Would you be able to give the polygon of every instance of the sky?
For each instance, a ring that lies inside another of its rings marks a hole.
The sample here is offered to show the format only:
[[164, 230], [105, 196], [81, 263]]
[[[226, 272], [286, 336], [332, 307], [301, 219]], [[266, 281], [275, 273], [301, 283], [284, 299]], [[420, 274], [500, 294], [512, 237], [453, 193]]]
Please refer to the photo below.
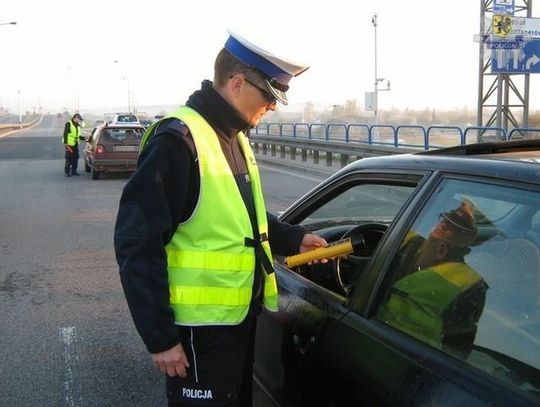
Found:
[[[379, 109], [424, 109], [451, 110], [466, 107], [476, 109], [478, 93], [479, 45], [472, 38], [480, 31], [480, 1], [386, 0], [368, 1], [346, 0], [320, 1], [276, 0], [269, 2], [246, 0], [199, 0], [192, 2], [153, 0], [148, 2], [88, 0], [3, 0], [0, 4], [0, 22], [16, 21], [18, 25], [0, 25], [0, 104], [16, 113], [18, 101], [24, 111], [40, 105], [46, 111], [55, 111], [65, 107], [72, 110], [108, 109], [128, 105], [128, 90], [135, 105], [182, 105], [204, 79], [212, 79], [214, 59], [228, 37], [228, 28], [277, 55], [309, 65], [310, 69], [291, 81], [288, 96], [291, 110], [300, 109], [310, 100], [321, 109], [355, 98], [363, 106], [366, 92], [372, 91], [375, 73], [375, 31], [371, 17], [377, 12], [377, 76], [390, 81], [390, 91], [379, 92]], [[531, 110], [540, 109], [540, 80], [538, 75], [531, 75]], [[533, 16], [540, 15], [533, 8]]]

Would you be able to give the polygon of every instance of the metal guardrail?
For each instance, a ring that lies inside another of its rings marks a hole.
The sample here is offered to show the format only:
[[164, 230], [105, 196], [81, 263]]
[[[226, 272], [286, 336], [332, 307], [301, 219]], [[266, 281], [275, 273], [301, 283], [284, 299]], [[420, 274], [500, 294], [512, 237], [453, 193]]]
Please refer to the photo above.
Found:
[[426, 150], [485, 141], [506, 140], [521, 138], [540, 138], [540, 128], [516, 128], [507, 133], [503, 128], [471, 126], [464, 129], [457, 126], [449, 126], [435, 125], [427, 127], [416, 125], [380, 125], [330, 123], [326, 124], [318, 123], [261, 123], [255, 129], [255, 135], [268, 136], [288, 137], [311, 140], [336, 141], [348, 143], [362, 143], [370, 145], [392, 146], [396, 148], [408, 147], [413, 148], [418, 148]]
[[301, 161], [307, 162], [308, 156], [311, 156], [314, 164], [319, 164], [321, 154], [325, 155], [326, 166], [333, 166], [334, 158], [338, 158], [342, 167], [348, 164], [353, 156], [357, 159], [366, 157], [417, 152], [419, 149], [403, 148], [396, 149], [392, 146], [374, 145], [350, 143], [323, 139], [309, 139], [290, 136], [283, 136], [279, 137], [253, 134], [250, 137], [250, 142], [255, 153], [262, 152], [263, 155], [267, 155], [269, 149], [271, 156], [276, 157], [279, 150], [280, 159], [288, 157], [295, 161], [299, 153], [301, 157]]
[[473, 126], [462, 129], [457, 126], [431, 126], [426, 128], [418, 125], [383, 125], [345, 124], [331, 123], [327, 124], [315, 123], [262, 123], [257, 126], [250, 136], [250, 142], [255, 152], [265, 155], [269, 152], [274, 158], [279, 150], [280, 159], [288, 157], [295, 161], [299, 153], [303, 162], [307, 162], [309, 155], [315, 165], [319, 164], [321, 155], [325, 155], [326, 167], [332, 167], [336, 159], [342, 167], [348, 164], [353, 156], [357, 159], [374, 156], [408, 153], [470, 143], [473, 138], [471, 133], [476, 132], [474, 139], [480, 139], [484, 141], [505, 140], [540, 137], [540, 128], [515, 128], [508, 135], [504, 129], [495, 127], [481, 127]]

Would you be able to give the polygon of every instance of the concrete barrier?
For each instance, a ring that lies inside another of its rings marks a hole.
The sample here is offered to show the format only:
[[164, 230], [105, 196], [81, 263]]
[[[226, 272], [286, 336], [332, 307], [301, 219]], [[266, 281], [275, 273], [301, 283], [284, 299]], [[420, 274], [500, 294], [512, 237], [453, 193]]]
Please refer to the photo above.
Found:
[[30, 121], [25, 123], [15, 124], [0, 124], [0, 138], [8, 133], [12, 134], [10, 133], [17, 131], [33, 126], [40, 122], [41, 118], [42, 120], [42, 115], [37, 115], [34, 119]]

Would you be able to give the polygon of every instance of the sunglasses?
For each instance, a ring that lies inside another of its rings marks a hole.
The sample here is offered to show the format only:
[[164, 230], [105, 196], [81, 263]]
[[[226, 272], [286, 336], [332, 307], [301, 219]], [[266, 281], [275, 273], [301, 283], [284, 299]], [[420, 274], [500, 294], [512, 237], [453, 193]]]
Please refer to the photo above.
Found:
[[263, 89], [245, 77], [243, 78], [251, 85], [260, 91], [264, 98], [266, 100], [268, 104], [272, 104], [276, 102], [277, 102], [277, 100], [275, 96], [266, 90]]

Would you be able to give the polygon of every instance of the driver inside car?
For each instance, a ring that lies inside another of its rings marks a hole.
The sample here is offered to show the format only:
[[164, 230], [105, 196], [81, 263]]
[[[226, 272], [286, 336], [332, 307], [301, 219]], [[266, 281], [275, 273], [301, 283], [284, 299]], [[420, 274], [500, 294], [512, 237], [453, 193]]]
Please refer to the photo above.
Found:
[[412, 231], [406, 236], [400, 250], [405, 260], [402, 264], [406, 270], [391, 288], [388, 300], [379, 309], [376, 318], [434, 346], [466, 358], [472, 349], [479, 319], [485, 305], [485, 296], [488, 286], [478, 273], [465, 263], [464, 256], [469, 253], [471, 245], [477, 237], [476, 222], [471, 201], [464, 200], [458, 208], [440, 214], [439, 221], [432, 230], [427, 239]]

